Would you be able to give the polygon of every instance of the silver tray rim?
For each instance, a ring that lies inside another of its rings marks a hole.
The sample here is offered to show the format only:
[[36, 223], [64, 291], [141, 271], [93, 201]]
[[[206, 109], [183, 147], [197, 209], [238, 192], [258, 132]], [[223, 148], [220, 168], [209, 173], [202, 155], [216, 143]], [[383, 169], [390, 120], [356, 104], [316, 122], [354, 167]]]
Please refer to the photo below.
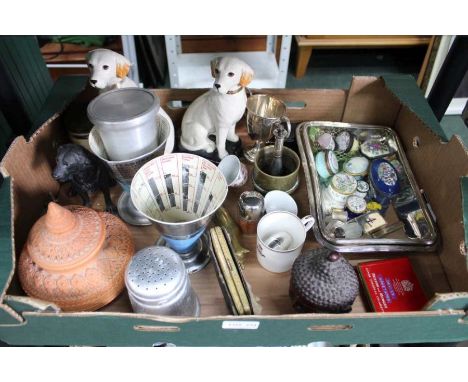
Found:
[[[422, 196], [398, 136], [394, 130], [387, 126], [324, 121], [306, 121], [299, 124], [296, 129], [296, 138], [304, 172], [309, 203], [310, 213], [316, 220], [313, 230], [316, 240], [322, 245], [337, 252], [348, 253], [391, 252], [434, 252], [440, 243], [440, 234]], [[425, 239], [389, 239], [383, 238], [377, 239], [373, 238], [357, 239], [336, 239], [328, 237], [322, 232], [323, 222], [323, 215], [319, 207], [321, 196], [318, 177], [315, 165], [315, 161], [308, 135], [308, 128], [311, 126], [349, 129], [384, 130], [394, 138], [397, 145], [397, 155], [407, 174], [410, 183], [430, 228], [431, 236]]]

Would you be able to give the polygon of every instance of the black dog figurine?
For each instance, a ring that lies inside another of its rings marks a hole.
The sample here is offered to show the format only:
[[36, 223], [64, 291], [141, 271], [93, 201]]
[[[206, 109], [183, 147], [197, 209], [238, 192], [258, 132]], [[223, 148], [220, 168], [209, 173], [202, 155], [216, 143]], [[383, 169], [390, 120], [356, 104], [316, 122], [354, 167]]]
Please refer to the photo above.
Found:
[[106, 164], [93, 154], [81, 146], [76, 144], [64, 144], [59, 147], [57, 151], [56, 161], [57, 163], [52, 175], [54, 179], [61, 183], [70, 182], [72, 193], [77, 194], [81, 197], [84, 205], [90, 207], [90, 201], [89, 194], [101, 190], [104, 196], [106, 205], [106, 211], [115, 214], [117, 210], [111, 200], [109, 188], [116, 184]]

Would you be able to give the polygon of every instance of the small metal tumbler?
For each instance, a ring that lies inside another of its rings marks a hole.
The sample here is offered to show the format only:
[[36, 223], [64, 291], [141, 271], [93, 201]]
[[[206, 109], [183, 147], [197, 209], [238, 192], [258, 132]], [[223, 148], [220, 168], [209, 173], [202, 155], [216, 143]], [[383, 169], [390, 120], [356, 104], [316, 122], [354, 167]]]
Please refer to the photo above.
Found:
[[152, 246], [138, 251], [129, 263], [125, 275], [125, 280], [131, 304], [134, 312], [159, 315], [182, 316], [200, 316], [200, 304], [198, 298], [191, 286], [190, 280], [183, 262], [178, 254], [170, 248], [157, 246]]

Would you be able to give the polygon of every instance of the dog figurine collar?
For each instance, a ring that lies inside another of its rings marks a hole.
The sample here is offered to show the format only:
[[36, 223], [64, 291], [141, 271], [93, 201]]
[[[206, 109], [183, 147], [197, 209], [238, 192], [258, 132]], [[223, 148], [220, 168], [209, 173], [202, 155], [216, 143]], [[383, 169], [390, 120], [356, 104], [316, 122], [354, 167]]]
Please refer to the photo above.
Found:
[[240, 92], [245, 88], [243, 86], [239, 86], [239, 88], [235, 90], [231, 91], [229, 91], [225, 94], [232, 95], [236, 94]]

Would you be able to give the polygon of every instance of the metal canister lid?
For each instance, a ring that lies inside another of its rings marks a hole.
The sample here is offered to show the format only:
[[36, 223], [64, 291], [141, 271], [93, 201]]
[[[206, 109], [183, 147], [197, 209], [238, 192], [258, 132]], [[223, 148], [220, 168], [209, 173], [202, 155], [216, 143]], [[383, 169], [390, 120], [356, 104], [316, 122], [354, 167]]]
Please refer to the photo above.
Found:
[[367, 194], [367, 193], [369, 190], [369, 184], [365, 181], [361, 180], [357, 182], [357, 186], [356, 190], [357, 192]]
[[369, 178], [375, 190], [380, 193], [388, 196], [392, 196], [397, 194], [400, 190], [400, 186], [397, 172], [390, 162], [384, 159], [376, 159], [371, 162], [369, 174]]
[[401, 163], [398, 159], [392, 159], [394, 160], [390, 160], [391, 165], [394, 167], [400, 177], [402, 177], [405, 175], [405, 171], [402, 164]]
[[335, 191], [343, 195], [350, 195], [354, 193], [356, 189], [357, 185], [356, 179], [352, 176], [343, 172], [334, 175], [331, 180], [330, 185], [333, 189]]
[[317, 143], [319, 144], [322, 149], [330, 150], [334, 150], [335, 148], [335, 142], [333, 137], [331, 133], [326, 132], [322, 134], [317, 138]]
[[160, 101], [158, 97], [151, 92], [147, 90], [139, 88], [123, 88], [104, 93], [95, 98], [89, 105], [87, 111], [88, 117], [93, 124], [108, 124], [126, 122], [136, 120], [143, 119], [149, 114], [158, 112], [160, 105]]
[[373, 158], [380, 157], [385, 155], [390, 154], [391, 151], [387, 143], [383, 141], [381, 137], [374, 137], [368, 139], [364, 141], [360, 147], [362, 154], [371, 159]]
[[337, 157], [333, 151], [326, 151], [325, 154], [325, 163], [328, 171], [330, 175], [336, 174], [339, 170], [339, 166]]
[[369, 161], [366, 157], [358, 156], [352, 158], [343, 164], [343, 170], [348, 174], [354, 176], [364, 176], [367, 174], [369, 166]]
[[364, 198], [358, 196], [352, 195], [350, 196], [349, 196], [346, 202], [346, 206], [350, 212], [357, 214], [361, 214], [365, 212], [367, 207], [367, 204]]
[[354, 141], [354, 136], [352, 135], [347, 131], [343, 131], [337, 135], [335, 141], [336, 141], [337, 151], [342, 152], [349, 152], [351, 149], [353, 145]]
[[166, 300], [172, 296], [177, 294], [182, 289], [186, 287], [188, 276], [182, 260], [178, 254], [170, 248], [159, 246], [151, 246], [143, 249], [137, 252], [128, 265], [125, 276], [125, 280], [128, 291], [130, 293], [139, 299], [147, 301], [155, 301]]

